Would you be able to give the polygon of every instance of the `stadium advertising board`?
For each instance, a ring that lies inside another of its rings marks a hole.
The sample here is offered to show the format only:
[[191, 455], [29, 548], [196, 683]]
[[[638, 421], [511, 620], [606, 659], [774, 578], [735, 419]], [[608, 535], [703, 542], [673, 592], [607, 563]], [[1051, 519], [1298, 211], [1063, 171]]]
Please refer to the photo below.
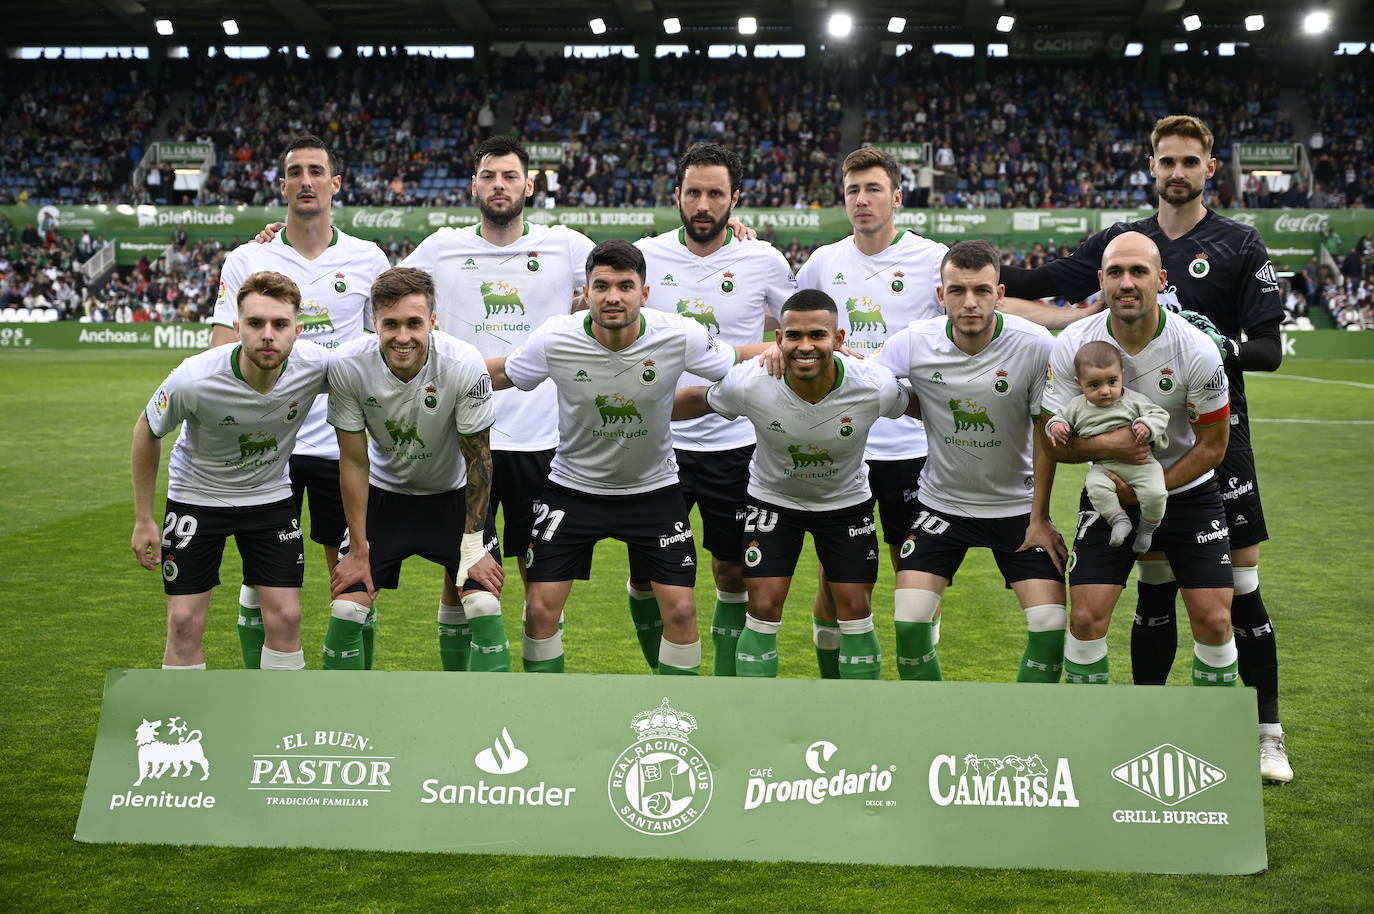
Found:
[[1297, 167], [1297, 145], [1290, 143], [1253, 144], [1237, 143], [1233, 145], [1233, 154], [1240, 166], [1244, 169], [1276, 168], [1283, 169], [1291, 169]]
[[84, 323], [73, 321], [48, 323], [0, 324], [0, 351], [28, 349], [166, 349], [199, 351], [209, 347], [213, 328], [210, 324], [188, 323]]
[[778, 681], [591, 675], [564, 676], [224, 671], [189, 673], [110, 671], [76, 839], [91, 842], [290, 846], [378, 850], [804, 861], [1163, 872], [1254, 873], [1267, 867], [1262, 801], [1254, 757], [1255, 703], [1250, 689], [1039, 687], [1013, 684]]
[[[154, 259], [167, 249], [176, 226], [181, 225], [192, 239], [217, 238], [226, 244], [250, 239], [266, 225], [284, 218], [281, 207], [216, 206], [194, 207], [108, 205], [48, 207], [2, 206], [0, 210], [18, 228], [33, 222], [44, 232], [51, 226], [64, 235], [79, 236], [82, 231], [117, 241], [117, 262], [128, 266], [144, 256]], [[1117, 222], [1147, 218], [1153, 209], [1117, 210], [902, 209], [896, 213], [897, 225], [945, 242], [981, 237], [999, 245], [1053, 241], [1075, 245], [1087, 235]], [[1347, 249], [1363, 234], [1374, 231], [1374, 212], [1359, 210], [1231, 210], [1223, 214], [1259, 230], [1275, 263], [1283, 269], [1301, 269], [1314, 254], [1323, 229], [1328, 226], [1343, 238]], [[361, 238], [418, 242], [440, 228], [473, 225], [480, 217], [475, 207], [341, 207], [334, 210], [335, 225]], [[614, 237], [635, 238], [680, 228], [679, 212], [671, 208], [526, 208], [526, 218], [535, 222], [567, 225], [599, 241]], [[734, 210], [743, 223], [762, 231], [772, 225], [783, 246], [795, 238], [803, 244], [831, 242], [850, 234], [851, 228], [841, 207], [813, 209], [747, 208]]]

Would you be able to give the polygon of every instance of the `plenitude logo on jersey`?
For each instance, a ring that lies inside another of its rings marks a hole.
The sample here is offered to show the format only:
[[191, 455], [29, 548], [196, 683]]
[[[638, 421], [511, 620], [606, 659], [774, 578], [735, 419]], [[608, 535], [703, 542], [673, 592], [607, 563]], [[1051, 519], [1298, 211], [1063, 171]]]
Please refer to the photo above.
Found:
[[313, 300], [302, 302], [299, 312], [299, 321], [303, 326], [303, 334], [315, 334], [332, 333], [335, 329], [328, 307]]
[[679, 299], [676, 303], [676, 312], [682, 316], [694, 320], [710, 331], [718, 333], [722, 330], [714, 313], [714, 307], [697, 298], [698, 299]]
[[1039, 753], [998, 755], [969, 752], [960, 757], [956, 754], [938, 754], [932, 761], [928, 773], [930, 798], [939, 806], [988, 806], [1042, 808], [1075, 808], [1079, 806], [1068, 758], [1055, 758], [1053, 774]]
[[392, 792], [391, 771], [395, 756], [379, 753], [372, 737], [344, 730], [318, 729], [283, 734], [270, 748], [274, 751], [253, 754], [248, 790], [262, 793], [266, 806], [366, 808], [376, 795]]
[[709, 761], [690, 743], [690, 736], [699, 726], [692, 714], [672, 708], [666, 696], [659, 707], [636, 714], [630, 724], [636, 735], [636, 742], [621, 753], [612, 766], [608, 781], [608, 800], [617, 817], [628, 827], [645, 835], [658, 836], [681, 832], [695, 824], [707, 811], [713, 794], [714, 780]]
[[[642, 415], [638, 410], [634, 399], [616, 392], [608, 395], [602, 394], [596, 395], [593, 400], [601, 419], [601, 427], [592, 429], [593, 436], [599, 438], [612, 438], [625, 439], [641, 437], [647, 434], [648, 430], [642, 427], [644, 420]], [[651, 363], [645, 370], [652, 369]]]
[[[529, 332], [532, 328], [528, 322], [516, 319], [510, 322], [498, 319], [506, 315], [523, 318], [526, 314], [526, 308], [521, 298], [518, 287], [502, 279], [492, 281], [482, 281], [479, 286], [479, 291], [484, 307], [484, 320], [474, 322], [474, 332], [500, 333], [505, 332]], [[498, 320], [489, 320], [496, 315]]]
[[[578, 788], [569, 786], [551, 786], [543, 779], [531, 784], [528, 775], [522, 783], [509, 783], [502, 780], [492, 783], [481, 777], [475, 783], [447, 783], [436, 777], [425, 778], [421, 784], [420, 803], [425, 805], [524, 806], [563, 808], [569, 807]], [[502, 727], [500, 735], [493, 742], [476, 753], [472, 763], [482, 772], [502, 779], [524, 772], [530, 764], [530, 756], [516, 745], [507, 727]]]
[[987, 408], [971, 398], [960, 399], [950, 399], [948, 403], [955, 425], [955, 435], [944, 435], [944, 444], [962, 447], [980, 448], [1001, 447], [1003, 442], [998, 437], [986, 440], [956, 437], [961, 432], [969, 433], [973, 432], [995, 434], [995, 426], [988, 413]]
[[789, 477], [813, 479], [826, 478], [835, 474], [834, 459], [828, 450], [810, 442], [802, 444], [788, 444], [787, 451], [792, 460], [792, 468], [783, 467], [784, 475]]
[[433, 456], [433, 452], [427, 451], [427, 445], [419, 433], [417, 423], [405, 418], [385, 419], [383, 425], [392, 442], [390, 446], [383, 444], [378, 438], [374, 438], [381, 450], [399, 457], [409, 460], [425, 459]]
[[[143, 718], [134, 731], [136, 775], [132, 782], [133, 788], [144, 787], [142, 791], [131, 789], [111, 795], [108, 810], [141, 808], [154, 809], [201, 810], [213, 808], [217, 801], [215, 796], [197, 787], [193, 793], [187, 789], [210, 779], [210, 764], [202, 744], [203, 732], [193, 728], [180, 716], [154, 719]], [[156, 785], [143, 786], [150, 781], [158, 781]], [[165, 722], [167, 729], [166, 733], [161, 732]]]
[[867, 296], [856, 298], [847, 298], [845, 305], [849, 320], [851, 332], [856, 334], [864, 331], [876, 332], [880, 331], [885, 336], [889, 331], [880, 305]]
[[225, 459], [221, 464], [225, 467], [234, 467], [240, 469], [256, 469], [276, 462], [282, 457], [276, 433], [258, 430], [252, 433], [242, 433], [237, 436], [238, 457]]
[[1112, 768], [1111, 774], [1114, 780], [1168, 808], [1114, 809], [1112, 815], [1113, 821], [1121, 824], [1229, 825], [1228, 812], [1213, 810], [1182, 810], [1173, 808], [1226, 781], [1227, 771], [1170, 743], [1164, 743]]
[[830, 762], [839, 752], [839, 746], [827, 740], [819, 740], [810, 744], [803, 756], [804, 765], [812, 774], [793, 777], [778, 773], [779, 766], [749, 768], [743, 810], [750, 811], [773, 805], [804, 802], [815, 807], [832, 800], [843, 804], [848, 797], [857, 806], [857, 798], [862, 798], [862, 807], [896, 807], [897, 801], [877, 796], [889, 792], [897, 768], [895, 764], [880, 765], [874, 762], [851, 771], [845, 764], [836, 769]]

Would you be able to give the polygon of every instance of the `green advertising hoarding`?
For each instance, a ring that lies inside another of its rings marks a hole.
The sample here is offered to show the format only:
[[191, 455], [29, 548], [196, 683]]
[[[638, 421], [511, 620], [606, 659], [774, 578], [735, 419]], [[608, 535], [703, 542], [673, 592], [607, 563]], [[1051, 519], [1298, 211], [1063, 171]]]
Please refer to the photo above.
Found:
[[1235, 143], [1233, 147], [1233, 152], [1239, 165], [1244, 169], [1262, 169], [1266, 168], [1291, 169], [1297, 167], [1297, 145], [1292, 143], [1275, 143], [1257, 144]]
[[[282, 207], [178, 207], [143, 205], [50, 206], [38, 207], [2, 206], [0, 210], [18, 229], [31, 222], [43, 230], [54, 226], [61, 234], [78, 235], [83, 231], [117, 241], [118, 262], [133, 264], [144, 256], [154, 259], [170, 245], [172, 232], [180, 224], [193, 240], [215, 237], [226, 243], [248, 241], [266, 225], [285, 217]], [[1074, 245], [1085, 236], [1117, 222], [1149, 217], [1154, 210], [1049, 209], [1045, 210], [901, 209], [896, 214], [897, 225], [944, 242], [981, 237], [999, 245], [1053, 241]], [[1259, 230], [1280, 269], [1301, 269], [1314, 254], [1323, 229], [1329, 226], [1349, 244], [1374, 229], [1374, 212], [1359, 210], [1231, 210], [1223, 214]], [[339, 207], [334, 210], [334, 223], [354, 236], [379, 240], [410, 238], [415, 244], [439, 228], [472, 225], [480, 218], [475, 207]], [[679, 214], [672, 208], [574, 208], [526, 209], [526, 218], [533, 222], [565, 225], [598, 240], [614, 237], [634, 238], [680, 228]], [[762, 231], [772, 225], [783, 246], [795, 238], [803, 244], [827, 243], [849, 235], [851, 228], [841, 206], [821, 209], [745, 208], [734, 211], [743, 223]]]
[[1090, 687], [798, 680], [668, 679], [653, 676], [215, 671], [200, 674], [141, 670], [110, 672], [76, 838], [83, 841], [672, 858], [774, 860], [1118, 871], [1255, 873], [1267, 866], [1260, 783], [1254, 753], [1255, 703], [1250, 689]]

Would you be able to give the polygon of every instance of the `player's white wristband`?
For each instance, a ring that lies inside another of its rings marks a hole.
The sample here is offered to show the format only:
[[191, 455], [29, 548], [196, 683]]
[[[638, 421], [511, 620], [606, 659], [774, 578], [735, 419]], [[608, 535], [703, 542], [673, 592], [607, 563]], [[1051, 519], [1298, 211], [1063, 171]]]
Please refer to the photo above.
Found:
[[460, 562], [458, 571], [456, 576], [455, 585], [460, 587], [467, 578], [472, 567], [479, 562], [485, 551], [483, 540], [483, 532], [463, 533], [460, 543]]

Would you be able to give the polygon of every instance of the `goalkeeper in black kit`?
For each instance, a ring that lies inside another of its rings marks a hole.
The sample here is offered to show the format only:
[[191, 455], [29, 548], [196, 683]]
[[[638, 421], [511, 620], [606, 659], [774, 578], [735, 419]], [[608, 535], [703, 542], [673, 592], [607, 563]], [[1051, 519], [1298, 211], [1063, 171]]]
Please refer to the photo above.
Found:
[[[1277, 276], [1261, 237], [1254, 228], [1226, 218], [1205, 207], [1201, 193], [1218, 166], [1212, 154], [1213, 135], [1199, 119], [1187, 115], [1161, 118], [1152, 131], [1150, 170], [1159, 200], [1159, 213], [1141, 221], [1117, 224], [1086, 239], [1071, 255], [1034, 270], [1003, 267], [1006, 296], [1030, 300], [1058, 294], [1076, 302], [1098, 291], [1097, 271], [1107, 243], [1128, 230], [1143, 233], [1158, 245], [1167, 277], [1159, 303], [1180, 314], [1212, 337], [1221, 351], [1231, 396], [1229, 446], [1217, 471], [1230, 534], [1234, 583], [1232, 617], [1243, 683], [1258, 690], [1260, 770], [1265, 781], [1287, 783], [1293, 776], [1279, 719], [1277, 651], [1273, 627], [1260, 592], [1258, 572], [1259, 544], [1268, 538], [1259, 492], [1244, 385], [1244, 371], [1276, 371], [1283, 357], [1279, 326], [1284, 312]], [[1168, 562], [1158, 553], [1145, 553], [1138, 561], [1138, 601], [1132, 633], [1132, 669], [1136, 684], [1164, 684], [1178, 646], [1174, 604], [1178, 588]]]

